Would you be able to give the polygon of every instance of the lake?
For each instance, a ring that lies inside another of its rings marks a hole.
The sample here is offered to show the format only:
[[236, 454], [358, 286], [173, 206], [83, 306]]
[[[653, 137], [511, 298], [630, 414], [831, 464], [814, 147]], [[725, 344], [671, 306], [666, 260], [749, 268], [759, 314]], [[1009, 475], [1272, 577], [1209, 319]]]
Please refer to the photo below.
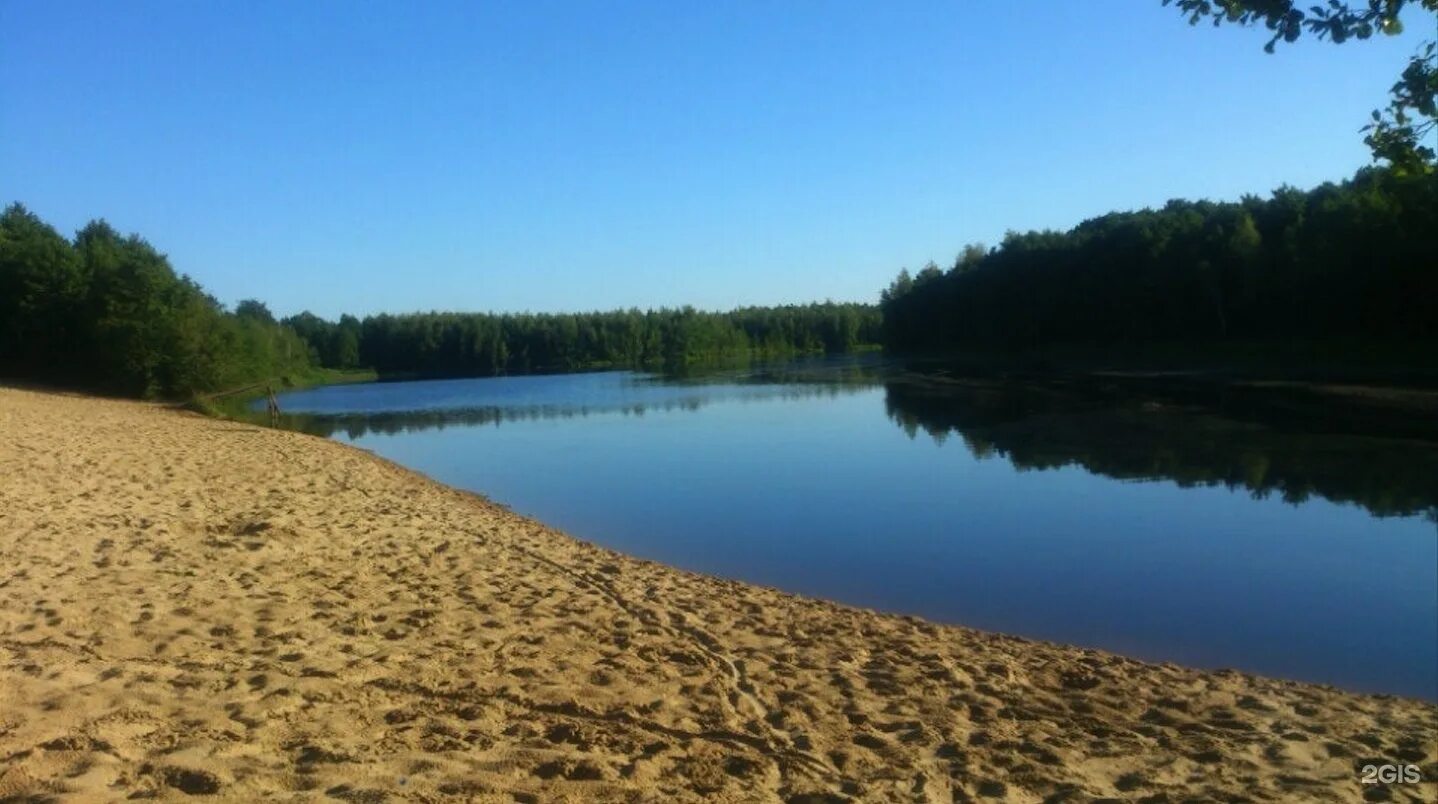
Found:
[[1438, 442], [1386, 432], [1380, 436], [1335, 426], [1323, 414], [1304, 419], [1267, 400], [1078, 384], [1021, 382], [919, 372], [878, 359], [806, 361], [681, 378], [620, 372], [342, 385], [285, 393], [279, 399], [287, 425], [344, 440], [601, 545], [671, 565], [875, 609], [1202, 667], [1225, 667], [1367, 691], [1438, 698]]

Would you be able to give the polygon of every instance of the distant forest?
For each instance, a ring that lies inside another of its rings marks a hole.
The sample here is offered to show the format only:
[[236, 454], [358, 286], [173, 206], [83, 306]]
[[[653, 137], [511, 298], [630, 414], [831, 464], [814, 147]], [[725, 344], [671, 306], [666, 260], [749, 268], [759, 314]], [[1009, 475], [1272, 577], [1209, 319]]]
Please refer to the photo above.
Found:
[[1326, 184], [1307, 192], [1284, 186], [1266, 199], [1249, 196], [1236, 203], [1173, 200], [1160, 209], [1112, 213], [1083, 222], [1068, 231], [1010, 232], [996, 249], [969, 245], [946, 271], [931, 263], [913, 275], [904, 270], [882, 295], [884, 345], [898, 352], [941, 352], [966, 349], [1037, 349], [1070, 343], [1114, 347], [1151, 342], [1184, 342], [1198, 348], [1224, 341], [1357, 339], [1438, 342], [1438, 173], [1403, 174], [1370, 167], [1343, 184]]
[[362, 320], [345, 315], [331, 323], [307, 312], [282, 320], [312, 346], [311, 359], [328, 368], [370, 367], [384, 374], [409, 374], [425, 376], [482, 376], [543, 371], [567, 371], [615, 366], [672, 368], [738, 357], [850, 352], [862, 346], [878, 346], [881, 328], [878, 309], [874, 305], [823, 303], [797, 306], [743, 308], [725, 313], [701, 312], [691, 308], [560, 314], [501, 314], [425, 313], [369, 316]]
[[843, 352], [878, 343], [892, 353], [1011, 352], [1074, 344], [1114, 349], [1154, 343], [1178, 344], [1193, 355], [1223, 343], [1351, 341], [1402, 345], [1411, 356], [1438, 344], [1438, 174], [1369, 168], [1342, 184], [1325, 184], [1308, 192], [1282, 187], [1266, 199], [1249, 196], [1236, 203], [1172, 201], [1160, 209], [1106, 214], [1065, 231], [1010, 233], [997, 248], [967, 247], [946, 271], [932, 263], [915, 274], [903, 271], [874, 305], [830, 303], [703, 312], [691, 308], [562, 314], [419, 313], [324, 320], [307, 312], [277, 321], [263, 303], [248, 299], [229, 312], [146, 241], [95, 221], [68, 240], [17, 203], [0, 213], [0, 376], [138, 397], [180, 398], [264, 380], [313, 381], [323, 369], [371, 368], [387, 376], [471, 376], [616, 367], [678, 367], [733, 358]]
[[678, 368], [701, 362], [750, 357], [842, 352], [878, 344], [881, 322], [875, 305], [829, 303], [741, 309], [725, 313], [700, 312], [691, 308], [563, 314], [486, 314], [424, 313], [341, 318], [331, 323], [306, 312], [278, 322], [263, 302], [245, 299], [230, 312], [189, 277], [176, 273], [165, 256], [138, 235], [122, 236], [103, 221], [91, 222], [70, 241], [16, 202], [0, 214], [0, 376], [126, 396], [177, 399], [269, 380], [284, 384], [321, 380], [320, 369], [370, 368], [391, 375], [472, 376], [624, 366]]

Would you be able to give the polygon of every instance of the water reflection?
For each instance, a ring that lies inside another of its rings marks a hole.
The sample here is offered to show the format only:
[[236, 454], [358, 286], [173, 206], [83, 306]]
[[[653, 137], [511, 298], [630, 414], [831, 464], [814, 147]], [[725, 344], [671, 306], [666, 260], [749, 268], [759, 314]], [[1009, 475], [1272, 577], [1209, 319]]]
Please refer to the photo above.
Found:
[[1077, 466], [1096, 474], [1124, 480], [1168, 480], [1182, 487], [1213, 486], [1248, 490], [1256, 499], [1275, 495], [1295, 505], [1314, 497], [1360, 506], [1379, 517], [1425, 514], [1438, 524], [1438, 441], [1424, 417], [1385, 416], [1329, 398], [1315, 400], [1281, 389], [1142, 381], [958, 377], [867, 358], [795, 362], [664, 377], [626, 372], [409, 383], [323, 389], [284, 396], [283, 426], [321, 436], [363, 437], [533, 421], [697, 411], [719, 403], [835, 398], [882, 386], [886, 415], [912, 439], [922, 432], [941, 445], [954, 439], [978, 459], [1003, 458], [1022, 471]]
[[451, 485], [477, 492], [581, 538], [670, 565], [882, 610], [1206, 667], [1226, 666], [1377, 691], [1438, 698], [1438, 643], [1426, 638], [1438, 627], [1438, 541], [1430, 521], [1402, 514], [1432, 512], [1438, 497], [1438, 438], [1423, 435], [1421, 414], [1376, 421], [1362, 405], [1315, 403], [1291, 392], [1144, 380], [985, 377], [870, 361], [832, 364], [825, 361], [672, 378], [626, 373], [370, 384], [316, 389], [281, 397], [291, 426], [348, 440]]
[[1141, 395], [1080, 385], [1050, 386], [977, 380], [939, 383], [891, 382], [886, 385], [886, 408], [891, 419], [913, 438], [921, 431], [940, 442], [956, 436], [976, 458], [1003, 457], [1019, 469], [1051, 469], [1075, 464], [1090, 472], [1119, 479], [1172, 481], [1182, 487], [1214, 485], [1247, 490], [1257, 499], [1275, 495], [1295, 505], [1315, 495], [1334, 502], [1356, 504], [1379, 516], [1426, 514], [1438, 524], [1438, 444], [1426, 440], [1355, 434], [1336, 410], [1327, 417], [1328, 432], [1294, 427], [1294, 420], [1260, 421], [1251, 400], [1244, 400], [1235, 412], [1221, 403], [1202, 404], [1171, 395]]
[[457, 427], [489, 426], [539, 420], [562, 420], [604, 416], [641, 417], [651, 413], [694, 412], [720, 402], [747, 402], [835, 397], [860, 391], [866, 386], [845, 384], [756, 386], [739, 393], [710, 393], [688, 394], [645, 402], [615, 400], [598, 404], [567, 404], [563, 403], [471, 406], [339, 413], [286, 413], [280, 418], [283, 427], [329, 438], [341, 433], [353, 441], [369, 434], [391, 435]]

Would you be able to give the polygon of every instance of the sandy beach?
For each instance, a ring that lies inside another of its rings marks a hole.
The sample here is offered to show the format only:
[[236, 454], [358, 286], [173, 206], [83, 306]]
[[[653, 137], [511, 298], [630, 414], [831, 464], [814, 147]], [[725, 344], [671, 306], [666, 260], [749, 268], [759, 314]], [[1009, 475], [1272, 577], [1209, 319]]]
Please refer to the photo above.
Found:
[[[575, 801], [874, 802], [1185, 800], [1319, 801], [1438, 801], [1438, 706], [1220, 670], [1207, 672], [867, 611], [681, 571], [596, 547], [351, 447], [311, 436], [216, 420], [149, 404], [0, 388], [0, 801], [163, 799], [547, 802]], [[1425, 781], [1378, 786], [1360, 784], [1367, 765], [1416, 765]]]

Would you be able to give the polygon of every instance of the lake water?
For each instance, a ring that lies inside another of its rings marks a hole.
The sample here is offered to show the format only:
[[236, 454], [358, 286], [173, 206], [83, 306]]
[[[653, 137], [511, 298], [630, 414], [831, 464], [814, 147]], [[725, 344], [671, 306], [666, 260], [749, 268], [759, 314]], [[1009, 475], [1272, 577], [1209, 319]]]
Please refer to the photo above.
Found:
[[455, 486], [470, 489], [587, 540], [667, 564], [876, 609], [1203, 667], [1226, 667], [1362, 690], [1438, 699], [1438, 443], [1264, 423], [1254, 410], [1172, 397], [915, 374], [878, 361], [815, 361], [680, 380], [625, 372], [331, 386], [281, 395], [289, 424], [356, 444]]

